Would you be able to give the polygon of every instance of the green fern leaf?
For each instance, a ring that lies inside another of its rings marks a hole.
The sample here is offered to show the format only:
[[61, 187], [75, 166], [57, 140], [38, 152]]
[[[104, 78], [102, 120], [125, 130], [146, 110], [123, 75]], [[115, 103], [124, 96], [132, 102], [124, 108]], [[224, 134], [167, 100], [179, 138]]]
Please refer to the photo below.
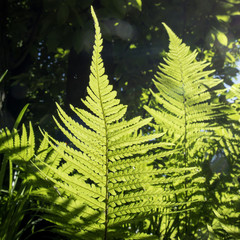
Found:
[[216, 110], [222, 106], [218, 105], [213, 105], [209, 103], [211, 96], [210, 89], [218, 85], [221, 81], [214, 79], [208, 76], [214, 72], [212, 71], [202, 71], [210, 64], [203, 62], [196, 62], [195, 60], [197, 55], [196, 51], [190, 52], [189, 48], [178, 38], [166, 24], [164, 24], [170, 39], [169, 52], [165, 60], [166, 64], [160, 64], [159, 69], [153, 81], [159, 92], [157, 93], [152, 93], [156, 100], [161, 105], [161, 109], [155, 110], [146, 106], [145, 108], [154, 118], [157, 123], [163, 127], [174, 133], [175, 140], [183, 138], [185, 142], [185, 148], [188, 149], [190, 154], [192, 155], [200, 149], [203, 145], [193, 148], [193, 144], [197, 142], [201, 138], [205, 136], [209, 137], [214, 129], [211, 120], [219, 117]]
[[[208, 193], [205, 174], [202, 168], [202, 163], [207, 161], [206, 157], [206, 153], [211, 153], [214, 148], [213, 144], [221, 138], [217, 134], [220, 129], [217, 125], [217, 121], [221, 116], [222, 105], [213, 103], [212, 98], [214, 94], [213, 88], [222, 82], [210, 76], [214, 71], [205, 70], [209, 63], [196, 61], [197, 53], [196, 51], [191, 52], [189, 47], [184, 44], [173, 32], [166, 24], [163, 24], [169, 36], [170, 42], [169, 47], [169, 51], [164, 59], [165, 63], [159, 64], [158, 70], [153, 81], [158, 91], [157, 93], [151, 91], [157, 104], [153, 107], [144, 106], [157, 123], [156, 129], [168, 129], [168, 133], [164, 136], [168, 142], [175, 142], [179, 151], [167, 159], [166, 166], [179, 167], [185, 167], [198, 166], [201, 171], [196, 175], [187, 180], [176, 182], [174, 189], [188, 188], [189, 190], [176, 196], [177, 202], [181, 199], [187, 201], [205, 201], [207, 193]], [[193, 204], [189, 203], [195, 210], [185, 215], [180, 215], [181, 223], [184, 227], [177, 228], [183, 230], [177, 233], [176, 237], [184, 238], [197, 231], [195, 228], [199, 222], [191, 226], [187, 226], [191, 217], [197, 211], [202, 207], [198, 204]], [[183, 231], [188, 228], [187, 232]]]
[[[128, 121], [124, 119], [127, 108], [116, 97], [117, 93], [110, 84], [106, 74], [101, 56], [102, 46], [102, 39], [97, 18], [92, 8], [91, 10], [95, 25], [95, 43], [93, 49], [91, 72], [89, 80], [88, 95], [83, 102], [89, 110], [88, 111], [70, 106], [76, 115], [85, 123], [86, 127], [78, 123], [68, 116], [58, 104], [58, 116], [62, 123], [54, 117], [54, 119], [58, 127], [71, 143], [67, 145], [54, 139], [45, 133], [45, 140], [49, 139], [50, 146], [59, 158], [57, 161], [44, 161], [46, 154], [39, 153], [34, 164], [40, 171], [43, 177], [51, 182], [54, 188], [58, 188], [59, 196], [53, 195], [53, 188], [46, 189], [40, 188], [34, 191], [34, 195], [43, 196], [45, 201], [54, 202], [50, 209], [45, 209], [47, 219], [55, 223], [59, 226], [64, 226], [60, 231], [64, 234], [71, 234], [71, 238], [90, 239], [111, 239], [114, 234], [120, 237], [127, 237], [128, 233], [123, 231], [122, 235], [115, 229], [120, 229], [123, 224], [138, 219], [143, 215], [151, 214], [157, 209], [167, 207], [171, 208], [175, 205], [186, 205], [185, 201], [174, 204], [170, 201], [176, 194], [186, 190], [171, 190], [166, 186], [177, 179], [181, 181], [195, 173], [196, 168], [182, 169], [170, 168], [154, 169], [152, 164], [155, 160], [169, 155], [175, 152], [172, 148], [173, 144], [159, 142], [155, 141], [164, 134], [162, 133], [147, 135], [141, 133], [140, 128], [150, 123], [152, 118], [142, 119], [138, 117]], [[156, 154], [151, 151], [158, 148], [162, 151]], [[68, 220], [65, 224], [62, 219]]]

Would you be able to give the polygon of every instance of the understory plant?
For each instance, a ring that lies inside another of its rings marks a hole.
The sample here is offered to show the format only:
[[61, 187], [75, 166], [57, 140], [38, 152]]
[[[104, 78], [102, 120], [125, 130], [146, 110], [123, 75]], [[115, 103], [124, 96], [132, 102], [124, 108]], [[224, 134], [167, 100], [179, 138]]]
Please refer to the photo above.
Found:
[[219, 185], [215, 193], [217, 200], [219, 204], [213, 209], [214, 214], [214, 218], [212, 219], [212, 223], [208, 225], [208, 229], [210, 234], [210, 239], [239, 239], [240, 237], [240, 187], [239, 183], [240, 179], [239, 148], [239, 123], [240, 119], [239, 110], [240, 88], [239, 84], [233, 84], [230, 88], [224, 89], [224, 94], [229, 102], [230, 107], [232, 108], [228, 109], [227, 121], [227, 125], [222, 131], [224, 136], [220, 140], [220, 145], [222, 148], [222, 153], [225, 157], [224, 166], [225, 164], [225, 170], [219, 177]]
[[21, 239], [21, 236], [29, 229], [34, 227], [33, 220], [34, 216], [33, 215], [28, 218], [25, 217], [30, 207], [30, 197], [31, 187], [27, 182], [23, 182], [19, 177], [20, 171], [19, 166], [15, 164], [14, 160], [16, 156], [22, 156], [24, 160], [28, 160], [24, 157], [26, 157], [27, 146], [20, 146], [16, 143], [14, 145], [14, 140], [18, 136], [17, 129], [22, 117], [28, 106], [27, 104], [21, 112], [18, 117], [11, 133], [8, 129], [2, 129], [0, 133], [0, 153], [2, 154], [1, 158], [0, 179], [0, 239], [4, 240]]
[[[160, 64], [154, 80], [157, 92], [151, 91], [154, 98], [154, 104], [145, 107], [150, 116], [143, 120], [140, 116], [126, 121], [127, 106], [121, 104], [106, 74], [101, 54], [102, 48], [102, 39], [98, 20], [92, 7], [91, 11], [95, 25], [95, 38], [86, 99], [82, 100], [86, 109], [71, 107], [75, 117], [71, 118], [57, 103], [58, 116], [54, 117], [57, 128], [68, 138], [67, 142], [60, 142], [42, 129], [43, 139], [37, 148], [31, 123], [27, 134], [26, 126], [22, 126], [21, 134], [15, 129], [11, 133], [8, 129], [2, 130], [0, 148], [2, 153], [5, 153], [1, 168], [6, 170], [6, 162], [16, 167], [23, 187], [18, 193], [27, 192], [27, 201], [31, 200], [31, 208], [37, 211], [40, 216], [51, 223], [52, 230], [70, 239], [217, 239], [234, 239], [239, 236], [239, 165], [238, 161], [239, 151], [239, 122], [238, 99], [231, 104], [227, 102], [223, 103], [219, 100], [219, 94], [231, 98], [232, 94], [239, 99], [240, 95], [235, 92], [236, 86], [229, 93], [216, 91], [221, 81], [214, 78], [214, 71], [208, 70], [209, 64], [197, 61], [197, 53], [185, 45], [165, 23], [164, 25], [169, 36], [170, 45], [164, 64]], [[229, 167], [227, 172], [220, 171], [215, 166], [220, 163], [220, 154]], [[25, 211], [25, 202], [18, 202], [16, 211], [20, 206], [21, 214]], [[13, 206], [11, 200], [4, 197], [6, 204]], [[1, 170], [0, 179], [3, 183], [3, 170]], [[146, 131], [146, 126], [150, 126], [151, 133]], [[9, 217], [9, 222], [14, 220], [13, 214]], [[23, 215], [17, 215], [16, 219], [21, 220]], [[8, 188], [13, 192], [11, 183]], [[4, 224], [11, 226], [6, 220]], [[6, 232], [10, 228], [4, 228]]]
[[[220, 138], [217, 133], [221, 127], [217, 124], [222, 116], [221, 111], [223, 107], [220, 103], [215, 103], [212, 101], [216, 94], [212, 89], [218, 85], [221, 81], [212, 77], [213, 70], [204, 70], [210, 63], [196, 61], [197, 53], [196, 51], [191, 52], [189, 48], [173, 33], [171, 29], [164, 24], [170, 39], [169, 51], [164, 59], [165, 63], [159, 64], [157, 72], [153, 81], [158, 91], [157, 93], [151, 92], [155, 99], [155, 103], [153, 107], [146, 106], [145, 109], [154, 117], [155, 123], [154, 127], [156, 132], [160, 130], [164, 130], [168, 132], [164, 137], [165, 141], [175, 143], [176, 147], [178, 151], [164, 161], [165, 166], [170, 167], [198, 167], [199, 173], [179, 185], [175, 184], [174, 189], [183, 189], [195, 186], [191, 191], [187, 190], [181, 195], [176, 195], [176, 202], [193, 200], [192, 209], [184, 214], [179, 213], [173, 214], [171, 218], [162, 218], [168, 222], [163, 224], [169, 227], [164, 229], [164, 234], [170, 238], [190, 239], [197, 238], [199, 231], [202, 235], [207, 230], [206, 225], [207, 221], [205, 211], [212, 213], [212, 208], [214, 204], [214, 193], [210, 189], [215, 178], [209, 173], [210, 167], [210, 162], [215, 152], [214, 151]], [[177, 209], [181, 210], [186, 206], [181, 206]]]
[[55, 155], [45, 155], [34, 158], [32, 162], [40, 172], [44, 179], [54, 184], [54, 188], [38, 187], [31, 193], [40, 197], [52, 204], [45, 211], [45, 218], [59, 226], [59, 231], [73, 239], [89, 239], [154, 238], [150, 234], [131, 230], [131, 224], [154, 214], [158, 211], [169, 208], [174, 212], [174, 207], [189, 204], [180, 200], [177, 204], [174, 200], [175, 195], [181, 194], [187, 189], [171, 189], [172, 182], [184, 182], [186, 178], [191, 178], [195, 172], [195, 168], [155, 168], [154, 161], [170, 155], [175, 151], [173, 144], [156, 140], [165, 133], [143, 134], [140, 128], [150, 123], [151, 118], [143, 119], [136, 117], [130, 120], [124, 118], [127, 108], [116, 97], [117, 93], [113, 91], [106, 74], [101, 56], [102, 46], [102, 40], [98, 21], [92, 8], [92, 13], [95, 24], [95, 41], [92, 59], [90, 79], [87, 91], [88, 95], [83, 102], [89, 111], [71, 106], [74, 112], [84, 124], [80, 124], [68, 116], [58, 104], [58, 116], [62, 123], [54, 117], [58, 127], [69, 140], [70, 144], [59, 142], [44, 132], [46, 143], [50, 145]]

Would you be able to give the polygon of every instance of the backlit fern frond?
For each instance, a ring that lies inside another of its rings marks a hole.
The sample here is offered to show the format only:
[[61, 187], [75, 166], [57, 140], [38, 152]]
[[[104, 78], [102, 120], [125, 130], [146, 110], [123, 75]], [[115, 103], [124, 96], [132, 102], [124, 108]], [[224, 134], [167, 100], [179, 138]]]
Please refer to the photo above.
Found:
[[[22, 163], [19, 166], [19, 170], [23, 170], [22, 165], [26, 165], [26, 162], [28, 162], [34, 157], [35, 141], [33, 129], [31, 123], [29, 123], [29, 136], [28, 136], [26, 128], [24, 124], [22, 126], [21, 133], [22, 131], [21, 136], [15, 128], [10, 133], [9, 129], [2, 129], [0, 135], [0, 152], [4, 154], [0, 176], [2, 178], [0, 182], [1, 182], [0, 186], [2, 186], [2, 182], [4, 177], [4, 172], [6, 168], [6, 165], [9, 164], [9, 169], [11, 173], [10, 176], [12, 175], [13, 171], [13, 162], [16, 164]], [[9, 180], [9, 186], [11, 190], [12, 179]]]
[[170, 39], [169, 51], [165, 59], [165, 64], [159, 64], [159, 71], [157, 72], [153, 81], [158, 91], [158, 93], [151, 92], [160, 106], [156, 109], [150, 108], [146, 106], [146, 110], [153, 116], [157, 124], [158, 124], [163, 128], [168, 130], [170, 135], [172, 132], [173, 140], [182, 140], [184, 144], [184, 151], [192, 156], [204, 146], [203, 136], [206, 139], [213, 134], [215, 124], [213, 122], [219, 115], [217, 110], [221, 106], [210, 102], [211, 98], [211, 89], [219, 84], [221, 81], [208, 76], [215, 71], [208, 71], [204, 70], [210, 63], [200, 62], [196, 61], [197, 52], [195, 51], [191, 52], [188, 46], [185, 45], [172, 31], [169, 27], [164, 24]]
[[[184, 44], [173, 32], [166, 24], [164, 24], [170, 39], [169, 51], [164, 59], [165, 63], [161, 63], [153, 81], [158, 91], [157, 93], [152, 92], [157, 104], [153, 108], [146, 106], [145, 108], [154, 118], [157, 125], [156, 129], [163, 129], [167, 130], [166, 141], [176, 143], [176, 146], [179, 151], [166, 159], [165, 162], [166, 166], [179, 167], [185, 167], [196, 166], [200, 169], [199, 173], [189, 180], [174, 186], [174, 189], [192, 188], [183, 194], [176, 195], [176, 202], [192, 200], [201, 201], [203, 204], [191, 204], [194, 210], [185, 214], [176, 214], [175, 218], [168, 220], [164, 224], [170, 227], [169, 232], [165, 232], [166, 236], [173, 238], [185, 238], [196, 235], [197, 229], [206, 228], [204, 225], [204, 220], [198, 219], [195, 223], [190, 219], [196, 219], [195, 213], [209, 211], [209, 205], [204, 203], [206, 201], [210, 203], [213, 193], [210, 192], [209, 174], [210, 156], [214, 149], [214, 145], [220, 138], [216, 133], [219, 129], [217, 119], [221, 118], [221, 111], [222, 105], [213, 103], [211, 96], [215, 94], [212, 89], [218, 85], [221, 81], [210, 76], [214, 71], [204, 70], [209, 64], [205, 62], [200, 62], [196, 61], [197, 53], [196, 51], [191, 52], [189, 47]], [[176, 226], [180, 223], [181, 226]]]
[[[160, 159], [174, 152], [172, 144], [155, 141], [164, 134], [142, 135], [140, 128], [151, 122], [151, 118], [143, 119], [137, 117], [128, 121], [124, 119], [127, 108], [116, 98], [117, 92], [113, 91], [106, 74], [101, 56], [102, 40], [99, 24], [95, 14], [92, 8], [92, 14], [95, 24], [95, 43], [93, 49], [89, 86], [87, 90], [88, 95], [83, 102], [89, 110], [88, 111], [71, 106], [72, 109], [85, 125], [80, 124], [68, 116], [59, 105], [57, 105], [59, 118], [62, 122], [54, 118], [58, 127], [69, 140], [70, 144], [59, 142], [45, 133], [45, 138], [49, 138], [49, 142], [56, 155], [60, 157], [62, 161], [54, 161], [55, 165], [44, 163], [43, 159], [39, 158], [41, 167], [45, 171], [40, 171], [44, 178], [50, 180], [54, 185], [55, 190], [57, 189], [59, 196], [48, 195], [48, 190], [40, 189], [35, 191], [35, 195], [43, 195], [47, 201], [55, 201], [51, 208], [45, 210], [47, 214], [46, 219], [55, 223], [61, 228], [62, 233], [71, 235], [71, 239], [75, 238], [82, 239], [111, 239], [115, 236], [119, 237], [127, 237], [129, 231], [124, 231], [124, 225], [150, 214], [154, 214], [156, 209], [186, 204], [182, 202], [172, 204], [171, 199], [179, 192], [186, 191], [186, 189], [171, 189], [167, 186], [173, 182], [182, 182], [187, 178], [191, 178], [196, 168], [182, 169], [173, 168], [167, 169], [163, 168], [159, 169], [154, 168], [152, 164], [155, 159]], [[143, 233], [136, 239], [146, 238], [147, 234]], [[158, 148], [158, 153], [153, 153]], [[175, 176], [171, 176], [174, 171]]]
[[[24, 123], [19, 131], [16, 129], [27, 107], [27, 104], [18, 116], [12, 131], [6, 128], [0, 130], [0, 151], [1, 155], [0, 168], [0, 239], [10, 240], [13, 239], [19, 240], [25, 234], [27, 229], [32, 228], [35, 223], [33, 220], [34, 216], [29, 215], [30, 209], [34, 205], [30, 205], [33, 203], [30, 199], [30, 195], [32, 188], [35, 188], [34, 183], [36, 183], [38, 172], [31, 162], [36, 155], [35, 150], [35, 139], [32, 124], [29, 124], [29, 132], [26, 128]], [[29, 222], [25, 222], [27, 218]]]
[[[12, 132], [7, 129], [2, 129], [0, 135], [0, 152], [4, 155], [3, 159], [0, 176], [1, 176], [0, 186], [2, 186], [3, 181], [4, 177], [4, 172], [9, 164], [10, 177], [15, 172], [17, 178], [20, 176], [22, 182], [27, 185], [36, 185], [40, 184], [39, 179], [41, 174], [36, 168], [34, 162], [38, 159], [44, 159], [46, 163], [50, 164], [54, 166], [58, 165], [61, 159], [56, 152], [53, 152], [49, 145], [47, 134], [43, 139], [38, 149], [36, 149], [35, 142], [35, 137], [33, 129], [31, 122], [29, 124], [28, 132], [24, 123], [19, 131], [15, 128], [13, 128]], [[49, 170], [43, 164], [40, 168], [42, 173], [47, 174]], [[14, 181], [13, 176], [9, 179], [9, 190], [14, 186]]]

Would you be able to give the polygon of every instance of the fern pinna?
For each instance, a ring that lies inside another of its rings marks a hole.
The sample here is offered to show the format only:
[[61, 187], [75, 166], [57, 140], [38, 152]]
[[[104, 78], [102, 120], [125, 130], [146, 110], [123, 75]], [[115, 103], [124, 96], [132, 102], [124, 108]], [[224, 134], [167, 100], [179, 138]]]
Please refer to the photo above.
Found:
[[[77, 123], [64, 112], [58, 104], [58, 114], [62, 124], [55, 118], [57, 126], [72, 143], [68, 145], [56, 140], [45, 133], [45, 139], [49, 139], [49, 143], [56, 154], [55, 158], [51, 157], [47, 164], [38, 156], [34, 164], [40, 169], [43, 177], [55, 185], [50, 189], [40, 188], [35, 190], [33, 194], [43, 196], [46, 201], [53, 202], [51, 208], [45, 209], [46, 214], [45, 218], [61, 227], [60, 231], [64, 234], [70, 235], [72, 239], [105, 239], [133, 237], [139, 239], [145, 239], [154, 237], [145, 233], [132, 232], [129, 224], [133, 221], [139, 220], [150, 214], [155, 214], [156, 209], [160, 210], [164, 207], [172, 207], [176, 205], [170, 201], [180, 190], [169, 189], [167, 184], [172, 182], [176, 179], [170, 175], [173, 171], [180, 182], [194, 174], [195, 168], [189, 169], [155, 169], [151, 163], [155, 160], [168, 155], [174, 151], [168, 149], [174, 147], [170, 143], [154, 142], [164, 133], [158, 133], [150, 135], [143, 135], [140, 128], [150, 122], [152, 118], [142, 119], [139, 116], [128, 121], [123, 119], [128, 107], [121, 104], [111, 86], [105, 71], [102, 59], [100, 54], [102, 49], [102, 41], [99, 24], [95, 14], [92, 8], [92, 14], [95, 24], [95, 43], [93, 49], [89, 86], [87, 90], [88, 95], [83, 102], [90, 111], [71, 107], [78, 117], [85, 123], [87, 127]], [[162, 149], [157, 153], [153, 153], [156, 148]], [[189, 170], [189, 176], [185, 172]]]
[[[145, 109], [153, 116], [156, 123], [156, 129], [164, 129], [168, 131], [165, 137], [167, 141], [173, 142], [177, 144], [178, 153], [167, 159], [165, 165], [173, 167], [183, 167], [198, 166], [200, 169], [209, 166], [210, 157], [209, 153], [212, 152], [213, 146], [219, 138], [215, 135], [218, 130], [217, 121], [221, 116], [220, 111], [222, 106], [219, 104], [214, 104], [212, 101], [213, 88], [217, 86], [221, 81], [209, 76], [215, 71], [204, 70], [210, 63], [196, 61], [197, 53], [196, 51], [191, 52], [189, 48], [173, 32], [166, 24], [164, 24], [170, 39], [169, 51], [164, 59], [166, 63], [161, 63], [153, 81], [158, 91], [157, 93], [151, 91], [157, 104], [153, 107], [146, 106]], [[168, 225], [172, 225], [171, 229], [178, 229], [178, 231], [173, 231], [171, 237], [175, 237], [186, 238], [192, 236], [197, 237], [197, 230], [203, 227], [206, 232], [206, 226], [204, 226], [205, 219], [199, 218], [200, 212], [205, 210], [205, 203], [193, 205], [194, 209], [191, 214], [187, 213], [183, 219], [179, 216], [181, 220], [176, 216]], [[176, 200], [185, 199], [185, 201], [196, 200], [212, 202], [210, 198], [205, 196], [209, 194], [208, 185], [204, 170], [202, 171], [191, 180], [179, 185], [178, 188], [194, 187], [192, 191], [187, 191], [182, 195], [176, 196]], [[180, 221], [182, 226], [176, 226]], [[192, 219], [197, 219], [194, 223]]]

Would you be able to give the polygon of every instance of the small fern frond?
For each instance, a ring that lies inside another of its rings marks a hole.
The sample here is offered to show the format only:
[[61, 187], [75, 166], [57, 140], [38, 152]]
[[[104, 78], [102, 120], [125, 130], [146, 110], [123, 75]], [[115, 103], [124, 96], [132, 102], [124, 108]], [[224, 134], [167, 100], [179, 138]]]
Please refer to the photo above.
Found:
[[26, 128], [24, 124], [22, 126], [21, 133], [21, 137], [18, 132], [14, 127], [12, 134], [7, 128], [1, 130], [0, 139], [1, 139], [0, 146], [0, 151], [5, 154], [5, 157], [10, 161], [28, 161], [33, 158], [34, 154], [35, 143], [35, 139], [33, 130], [31, 122], [29, 124], [29, 136], [28, 136]]

